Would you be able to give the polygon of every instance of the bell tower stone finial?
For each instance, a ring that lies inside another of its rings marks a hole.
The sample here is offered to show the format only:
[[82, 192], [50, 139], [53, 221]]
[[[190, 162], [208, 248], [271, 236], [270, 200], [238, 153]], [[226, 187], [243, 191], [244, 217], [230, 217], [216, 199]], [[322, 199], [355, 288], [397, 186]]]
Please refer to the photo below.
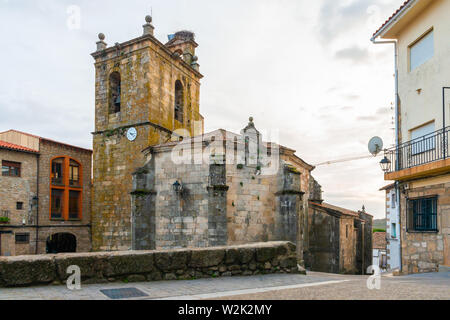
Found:
[[154, 26], [152, 24], [152, 17], [151, 15], [147, 15], [145, 18], [146, 24], [143, 25], [144, 33], [142, 34], [147, 35], [154, 35]]
[[107, 43], [103, 41], [105, 40], [105, 35], [103, 33], [99, 33], [98, 36], [99, 40], [101, 40], [96, 43], [97, 45], [97, 51], [101, 51], [107, 48]]

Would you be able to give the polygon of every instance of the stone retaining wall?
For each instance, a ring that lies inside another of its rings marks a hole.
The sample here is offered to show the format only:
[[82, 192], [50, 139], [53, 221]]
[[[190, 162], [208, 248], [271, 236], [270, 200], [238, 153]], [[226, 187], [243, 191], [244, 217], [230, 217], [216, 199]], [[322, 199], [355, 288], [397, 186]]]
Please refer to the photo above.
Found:
[[205, 278], [224, 276], [265, 274], [272, 273], [298, 273], [295, 244], [288, 242], [268, 242], [236, 246], [189, 249], [150, 251], [102, 252], [9, 257], [0, 257], [0, 287], [10, 287], [55, 284], [64, 284], [68, 276], [66, 271], [69, 266], [76, 265], [81, 268], [82, 283], [86, 284], [119, 281], [130, 281], [128, 282]]

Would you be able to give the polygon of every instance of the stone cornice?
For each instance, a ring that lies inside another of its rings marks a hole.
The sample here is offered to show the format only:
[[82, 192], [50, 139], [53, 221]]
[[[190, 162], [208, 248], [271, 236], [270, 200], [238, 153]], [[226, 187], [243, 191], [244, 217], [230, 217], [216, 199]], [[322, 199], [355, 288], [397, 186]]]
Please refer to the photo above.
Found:
[[[119, 44], [120, 48], [122, 49], [144, 41], [148, 40], [156, 45], [165, 52], [169, 56], [165, 58], [177, 61], [184, 67], [188, 69], [188, 70], [196, 75], [199, 79], [204, 78], [202, 74], [194, 69], [187, 63], [180, 59], [174, 59], [173, 52], [152, 35], [148, 34], [124, 42]], [[117, 50], [116, 46], [112, 46], [103, 50], [90, 53], [96, 60], [102, 57], [107, 55], [107, 54], [115, 52]], [[106, 60], [114, 59], [118, 57], [114, 57]], [[142, 49], [141, 47], [136, 50]]]

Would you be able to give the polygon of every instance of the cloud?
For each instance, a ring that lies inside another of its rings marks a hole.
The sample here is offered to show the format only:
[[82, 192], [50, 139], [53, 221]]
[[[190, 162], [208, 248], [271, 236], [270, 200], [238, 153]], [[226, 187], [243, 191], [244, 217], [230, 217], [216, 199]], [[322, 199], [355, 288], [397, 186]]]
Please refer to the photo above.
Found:
[[[370, 29], [366, 25], [366, 7], [375, 4], [381, 8], [380, 22], [397, 8], [400, 0], [322, 0], [315, 1], [297, 0], [274, 1], [270, 0], [224, 1], [197, 0], [193, 6], [191, 1], [182, 0], [152, 1], [156, 38], [165, 43], [168, 34], [181, 29], [193, 30], [197, 36], [200, 70], [205, 76], [201, 84], [200, 109], [205, 118], [206, 131], [222, 128], [237, 132], [247, 124], [249, 115], [254, 116], [257, 128], [263, 130], [277, 129], [280, 133], [280, 143], [297, 150], [297, 155], [311, 164], [340, 158], [346, 155], [368, 153], [364, 142], [377, 135], [390, 142], [392, 135], [389, 123], [354, 121], [358, 117], [370, 115], [384, 105], [389, 106], [393, 90], [391, 52], [388, 47], [381, 52], [386, 57], [378, 61], [381, 48], [369, 45]], [[7, 62], [2, 65], [2, 72], [9, 77], [0, 87], [0, 131], [13, 128], [84, 147], [91, 147], [94, 128], [95, 89], [95, 71], [90, 53], [94, 51], [98, 32], [106, 33], [106, 43], [112, 44], [141, 36], [145, 16], [150, 11], [147, 0], [114, 1], [114, 5], [107, 6], [101, 1], [76, 0], [81, 10], [81, 30], [67, 29], [67, 7], [75, 2], [70, 0], [0, 1], [0, 29], [15, 31], [3, 33], [0, 59]], [[327, 195], [337, 191], [348, 194], [332, 196], [325, 200], [352, 209], [360, 208], [363, 203], [371, 203], [370, 211], [380, 216], [384, 215], [384, 194], [377, 191], [384, 182], [377, 163], [369, 159], [318, 168], [313, 172]]]
[[356, 118], [358, 119], [356, 120], [361, 121], [376, 121], [379, 119], [375, 116], [360, 116]]
[[352, 47], [351, 47], [339, 50], [335, 53], [335, 58], [341, 60], [346, 60], [352, 63], [364, 63], [368, 62], [369, 57], [368, 50], [365, 48], [361, 48], [354, 46]]

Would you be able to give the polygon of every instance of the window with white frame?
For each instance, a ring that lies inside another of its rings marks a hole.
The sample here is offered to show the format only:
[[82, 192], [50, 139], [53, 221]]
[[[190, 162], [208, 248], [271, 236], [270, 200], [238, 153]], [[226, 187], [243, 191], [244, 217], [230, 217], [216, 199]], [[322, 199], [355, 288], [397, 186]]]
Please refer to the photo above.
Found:
[[431, 31], [410, 46], [410, 71], [412, 71], [432, 58], [434, 54], [434, 33], [432, 29]]
[[414, 155], [435, 149], [436, 141], [436, 136], [432, 134], [435, 132], [435, 124], [436, 123], [432, 122], [425, 125], [419, 127], [410, 131], [411, 133], [411, 149], [412, 155]]

